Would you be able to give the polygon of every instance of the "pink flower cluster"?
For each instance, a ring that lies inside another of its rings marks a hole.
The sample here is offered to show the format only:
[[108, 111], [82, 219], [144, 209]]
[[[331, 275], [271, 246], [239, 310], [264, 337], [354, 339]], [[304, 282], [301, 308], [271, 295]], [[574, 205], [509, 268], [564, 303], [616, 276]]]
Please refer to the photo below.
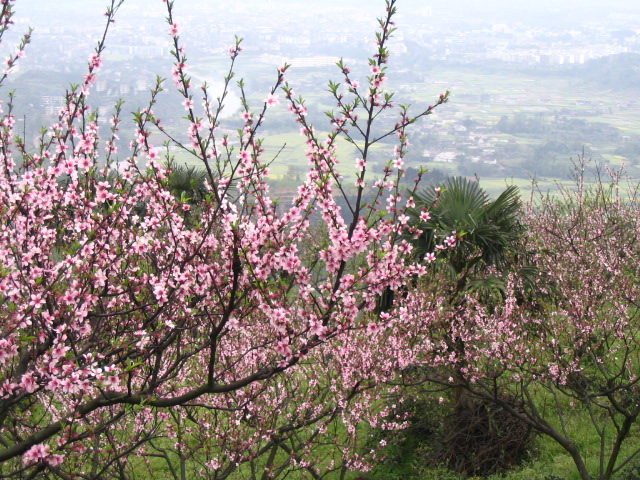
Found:
[[64, 460], [64, 456], [59, 454], [52, 454], [50, 446], [46, 444], [38, 444], [31, 447], [23, 456], [23, 462], [25, 465], [29, 465], [37, 463], [44, 462], [53, 467], [60, 465]]

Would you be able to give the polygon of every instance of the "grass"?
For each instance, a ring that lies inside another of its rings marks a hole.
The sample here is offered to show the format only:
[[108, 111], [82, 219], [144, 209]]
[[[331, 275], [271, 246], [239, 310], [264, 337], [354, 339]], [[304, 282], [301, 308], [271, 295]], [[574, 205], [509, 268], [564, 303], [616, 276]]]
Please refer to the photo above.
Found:
[[[564, 480], [580, 480], [571, 456], [555, 442], [548, 437], [538, 436], [536, 443], [537, 452], [534, 458], [516, 470], [499, 475], [490, 476], [487, 480], [543, 480], [548, 475], [552, 474]], [[588, 412], [579, 412], [571, 418], [568, 428], [569, 433], [573, 438], [578, 439], [578, 445], [584, 455], [588, 469], [594, 476], [598, 470], [600, 439], [594, 434], [591, 423], [583, 421], [588, 418]], [[640, 438], [636, 435], [628, 440], [620, 459], [625, 458], [624, 454], [628, 455], [640, 446]], [[624, 469], [616, 476], [621, 479], [624, 474]]]
[[[531, 459], [510, 471], [485, 477], [485, 480], [581, 480], [571, 456], [557, 443], [548, 437], [538, 435], [535, 440]], [[412, 467], [416, 465], [411, 449], [418, 446], [413, 441], [403, 446], [392, 446], [391, 451], [395, 454], [404, 450], [407, 457], [405, 462], [397, 460], [374, 470], [371, 478], [378, 480], [394, 480], [398, 479], [415, 480], [479, 480], [481, 477], [466, 476], [449, 471], [442, 467], [435, 467], [423, 470], [419, 475]], [[569, 436], [575, 440], [582, 453], [590, 472], [594, 475], [598, 472], [600, 439], [594, 432], [593, 427], [588, 418], [588, 413], [581, 409], [576, 409], [567, 415], [568, 419], [567, 430]], [[640, 446], [640, 438], [637, 434], [629, 438], [623, 449], [622, 460]], [[621, 479], [626, 478], [624, 468], [615, 478]], [[633, 461], [626, 468], [633, 468]]]

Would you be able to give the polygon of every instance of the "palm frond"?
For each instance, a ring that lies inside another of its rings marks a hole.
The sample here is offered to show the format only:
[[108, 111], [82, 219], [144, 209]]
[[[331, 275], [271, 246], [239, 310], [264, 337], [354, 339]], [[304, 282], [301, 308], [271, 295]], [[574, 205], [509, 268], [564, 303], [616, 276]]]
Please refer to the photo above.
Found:
[[[516, 243], [522, 231], [519, 219], [521, 204], [517, 187], [510, 186], [493, 201], [477, 182], [461, 177], [454, 177], [449, 179], [441, 186], [440, 193], [432, 185], [415, 196], [416, 206], [410, 213], [414, 226], [423, 231], [422, 235], [413, 242], [417, 256], [433, 251], [442, 238], [456, 232], [462, 240], [451, 255], [451, 262], [456, 270], [460, 271], [478, 263], [475, 259], [480, 258], [486, 266], [503, 264], [506, 259], [509, 248]], [[431, 218], [425, 221], [420, 220], [420, 214], [423, 208], [429, 211]]]

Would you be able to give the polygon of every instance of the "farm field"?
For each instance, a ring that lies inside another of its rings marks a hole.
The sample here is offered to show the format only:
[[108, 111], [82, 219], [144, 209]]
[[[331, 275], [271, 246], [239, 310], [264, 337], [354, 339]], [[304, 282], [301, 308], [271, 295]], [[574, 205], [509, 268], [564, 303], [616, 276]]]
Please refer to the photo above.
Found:
[[[570, 180], [573, 162], [583, 153], [602, 166], [624, 170], [632, 179], [640, 177], [639, 161], [633, 148], [640, 143], [640, 105], [635, 91], [611, 89], [558, 71], [518, 70], [493, 66], [482, 70], [477, 67], [459, 66], [437, 66], [413, 73], [409, 79], [403, 77], [402, 69], [398, 79], [390, 78], [389, 90], [396, 90], [397, 102], [414, 105], [413, 110], [431, 104], [445, 89], [451, 92], [450, 102], [419, 122], [418, 130], [409, 138], [412, 144], [405, 159], [406, 167], [422, 167], [448, 175], [461, 175], [478, 178], [482, 186], [494, 195], [511, 183], [527, 191], [535, 178], [537, 188], [555, 190], [557, 183]], [[275, 159], [270, 169], [270, 177], [275, 180], [296, 178], [306, 168], [305, 143], [284, 104], [271, 110], [264, 129], [265, 159]], [[329, 126], [323, 112], [332, 109], [325, 83], [331, 78], [339, 80], [338, 69], [330, 67], [315, 69], [294, 67], [289, 75], [292, 86], [312, 105], [308, 117], [320, 131]], [[253, 61], [239, 67], [239, 76], [246, 79], [246, 92], [250, 105], [258, 106], [269, 84], [266, 80], [275, 66]], [[341, 173], [348, 178], [354, 171], [352, 162], [357, 155], [353, 146], [341, 141], [338, 148]], [[373, 153], [372, 163], [381, 169], [391, 145], [384, 140]], [[207, 70], [221, 72], [223, 65], [212, 60], [193, 69], [200, 75]], [[450, 152], [449, 162], [435, 161], [438, 153]], [[252, 83], [255, 78], [264, 79], [259, 83]], [[505, 123], [513, 128], [502, 128]]]

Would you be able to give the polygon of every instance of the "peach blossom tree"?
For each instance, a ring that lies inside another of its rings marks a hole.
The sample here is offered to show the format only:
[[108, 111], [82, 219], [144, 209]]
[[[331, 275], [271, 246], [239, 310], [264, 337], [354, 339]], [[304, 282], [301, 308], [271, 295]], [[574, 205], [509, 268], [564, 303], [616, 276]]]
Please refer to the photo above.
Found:
[[[411, 194], [400, 190], [404, 156], [408, 153], [408, 126], [448, 100], [447, 92], [416, 114], [394, 103], [385, 86], [396, 0], [388, 0], [366, 79], [359, 84], [343, 61], [338, 66], [343, 80], [328, 87], [336, 105], [327, 134], [320, 134], [307, 121], [304, 101], [285, 80], [288, 64], [279, 68], [261, 106], [251, 109], [240, 81], [243, 126], [235, 137], [221, 134], [221, 113], [241, 47], [239, 38], [229, 50], [230, 66], [223, 93], [216, 99], [188, 75], [186, 49], [180, 39], [180, 22], [174, 17], [173, 2], [165, 2], [174, 67], [172, 77], [189, 124], [182, 141], [152, 111], [165, 82], [160, 79], [151, 91], [149, 105], [134, 113], [135, 133], [127, 154], [117, 152], [122, 103], [116, 105], [107, 128], [99, 124], [88, 99], [102, 66], [107, 33], [124, 1], [110, 1], [104, 35], [89, 58], [83, 82], [69, 89], [57, 122], [47, 128], [34, 152], [14, 131], [13, 101], [10, 96], [0, 120], [0, 331], [0, 476], [67, 478], [131, 478], [131, 471], [163, 465], [175, 478], [226, 478], [246, 464], [263, 479], [297, 468], [316, 478], [339, 467], [366, 468], [370, 455], [363, 455], [352, 440], [336, 440], [336, 423], [355, 440], [361, 423], [395, 429], [375, 400], [386, 391], [382, 384], [414, 360], [421, 345], [411, 317], [401, 302], [383, 314], [376, 314], [376, 301], [385, 288], [398, 289], [426, 272], [426, 267], [408, 260], [412, 245], [400, 238], [408, 227], [405, 209], [412, 204]], [[270, 194], [267, 178], [270, 159], [265, 158], [259, 133], [270, 106], [286, 101], [307, 142], [308, 171], [292, 202], [281, 209]], [[178, 198], [170, 190], [171, 158], [173, 151], [187, 151], [204, 170], [206, 195], [196, 208], [185, 196]], [[358, 149], [356, 185], [347, 185], [337, 170], [336, 139], [342, 135]], [[373, 144], [395, 138], [396, 147], [376, 181], [371, 164]], [[10, 28], [16, 0], [3, 0], [0, 34]], [[8, 60], [3, 80], [23, 54], [29, 33]], [[163, 134], [169, 149], [151, 143], [151, 132]], [[331, 444], [333, 457], [317, 454], [316, 446]], [[347, 209], [338, 207], [337, 197], [344, 197]], [[327, 235], [315, 235], [319, 223]]]
[[[625, 188], [621, 171], [600, 175], [595, 182], [588, 182], [586, 161], [582, 157], [577, 165], [576, 186], [561, 188], [557, 195], [535, 197], [526, 216], [527, 232], [520, 246], [522, 252], [527, 252], [538, 274], [528, 278], [518, 274], [517, 267], [505, 276], [507, 287], [503, 297], [489, 302], [476, 292], [468, 292], [456, 303], [448, 302], [434, 280], [409, 295], [407, 309], [413, 317], [439, 308], [439, 316], [427, 315], [422, 327], [430, 352], [423, 358], [418, 380], [463, 392], [468, 398], [501, 408], [537, 432], [552, 439], [570, 455], [581, 479], [609, 480], [640, 453], [626, 444], [633, 434], [640, 410], [639, 384], [640, 352], [638, 259], [640, 228], [636, 187]], [[584, 446], [584, 428], [598, 440], [598, 446]], [[582, 427], [577, 434], [574, 427], [577, 421]]]

